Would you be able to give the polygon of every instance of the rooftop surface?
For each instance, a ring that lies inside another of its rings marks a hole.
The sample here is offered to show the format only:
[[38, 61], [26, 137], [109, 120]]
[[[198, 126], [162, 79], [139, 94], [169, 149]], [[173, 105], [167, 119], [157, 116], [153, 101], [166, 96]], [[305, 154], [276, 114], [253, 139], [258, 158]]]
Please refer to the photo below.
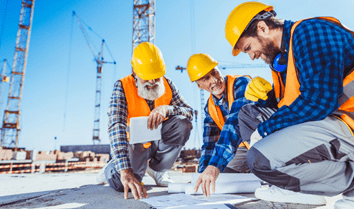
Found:
[[[0, 191], [0, 208], [46, 208], [50, 209], [69, 208], [93, 208], [97, 209], [102, 208], [126, 208], [137, 209], [162, 208], [157, 205], [150, 205], [142, 201], [135, 200], [130, 193], [128, 201], [123, 198], [123, 193], [118, 193], [107, 185], [101, 185], [96, 182], [96, 173], [47, 173], [43, 174], [22, 174], [0, 175], [0, 180], [1, 184]], [[333, 209], [333, 205], [335, 201], [341, 198], [341, 196], [327, 197], [327, 205], [320, 206], [308, 205], [279, 203], [269, 202], [255, 199], [254, 194], [232, 194], [236, 199], [241, 198], [245, 199], [239, 203], [227, 205], [220, 203], [209, 208], [235, 208], [239, 209], [258, 208], [262, 209], [287, 208], [306, 209], [310, 208], [325, 209]], [[150, 199], [167, 195], [172, 195], [167, 192], [167, 187], [157, 187], [152, 178], [147, 175], [143, 179]], [[191, 180], [191, 173], [182, 173], [173, 171], [169, 171], [170, 176], [175, 182], [186, 183]], [[173, 206], [173, 208], [206, 208], [207, 206], [198, 207], [196, 206], [184, 206], [181, 202], [181, 206]], [[210, 202], [214, 197], [205, 198], [201, 195], [192, 197], [205, 200]]]

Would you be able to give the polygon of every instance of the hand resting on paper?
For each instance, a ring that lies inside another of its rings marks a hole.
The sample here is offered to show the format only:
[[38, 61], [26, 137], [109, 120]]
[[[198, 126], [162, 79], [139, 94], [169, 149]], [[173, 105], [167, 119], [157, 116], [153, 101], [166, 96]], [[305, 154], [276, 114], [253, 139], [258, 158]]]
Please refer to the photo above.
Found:
[[121, 181], [124, 187], [124, 199], [128, 199], [128, 193], [129, 189], [130, 189], [133, 196], [134, 196], [135, 200], [142, 199], [143, 197], [148, 198], [147, 191], [146, 193], [146, 188], [140, 183], [134, 175], [132, 169], [128, 169], [120, 171]]
[[157, 129], [158, 125], [160, 125], [164, 120], [167, 116], [168, 111], [167, 106], [168, 105], [162, 105], [153, 109], [150, 114], [148, 120], [147, 128], [153, 130], [154, 128]]
[[215, 193], [215, 182], [218, 177], [220, 173], [220, 171], [217, 167], [209, 165], [203, 172], [199, 177], [196, 182], [195, 189], [194, 187], [195, 193], [199, 190], [198, 189], [200, 184], [204, 195], [207, 197], [209, 197], [211, 193], [210, 192], [210, 186], [213, 193]]

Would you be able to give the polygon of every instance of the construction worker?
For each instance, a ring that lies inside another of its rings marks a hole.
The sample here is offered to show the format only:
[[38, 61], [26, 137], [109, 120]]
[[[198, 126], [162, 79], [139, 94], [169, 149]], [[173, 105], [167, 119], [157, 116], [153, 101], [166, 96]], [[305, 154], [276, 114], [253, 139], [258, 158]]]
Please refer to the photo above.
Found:
[[[240, 138], [238, 123], [238, 112], [242, 106], [251, 102], [244, 97], [245, 90], [250, 80], [250, 76], [230, 75], [223, 77], [217, 66], [218, 62], [209, 55], [200, 53], [192, 55], [188, 60], [187, 67], [188, 74], [191, 82], [196, 82], [200, 90], [205, 90], [211, 94], [204, 110], [206, 116], [204, 120], [203, 143], [199, 165], [199, 173], [202, 173], [197, 181], [195, 188], [197, 190], [200, 184], [206, 196], [210, 196], [210, 187], [206, 188], [208, 184], [215, 188], [215, 182], [220, 172], [235, 173], [248, 173], [249, 171], [246, 160], [246, 154], [248, 146], [247, 142], [236, 144]], [[236, 147], [240, 145], [236, 153]]]
[[[274, 86], [269, 92], [261, 78], [251, 82], [245, 96], [256, 100], [258, 106], [277, 106], [277, 111], [265, 121], [258, 124], [256, 130], [251, 136], [251, 141], [256, 141], [247, 154], [247, 161], [252, 172], [260, 178], [276, 186], [256, 191], [256, 197], [266, 200], [279, 201], [286, 199], [295, 201], [296, 195], [303, 193], [332, 196], [343, 193], [343, 198], [335, 203], [335, 208], [354, 208], [354, 137], [353, 133], [354, 125], [354, 34], [336, 19], [331, 17], [323, 17], [311, 18], [295, 22], [277, 19], [272, 6], [257, 2], [247, 2], [239, 5], [231, 12], [226, 22], [225, 31], [226, 38], [233, 48], [231, 53], [235, 56], [241, 52], [248, 53], [252, 60], [261, 58], [271, 66]], [[244, 106], [240, 112], [239, 119], [244, 121], [251, 120], [253, 106], [249, 107]], [[297, 196], [298, 200], [306, 197]], [[286, 189], [294, 192], [287, 193]]]
[[[141, 181], [146, 171], [155, 181], [158, 186], [166, 186], [173, 181], [169, 178], [166, 172], [171, 168], [182, 148], [188, 140], [192, 126], [191, 122], [193, 115], [192, 110], [171, 80], [165, 77], [166, 68], [162, 54], [158, 47], [148, 41], [140, 44], [134, 49], [131, 61], [133, 70], [133, 73], [119, 80], [115, 83], [108, 110], [109, 122], [108, 132], [110, 137], [111, 153], [112, 159], [99, 175], [102, 181], [107, 180], [109, 185], [116, 190], [120, 192], [124, 192], [124, 198], [128, 199], [128, 190], [130, 189], [135, 199], [148, 198], [146, 190]], [[162, 139], [142, 144], [128, 144], [127, 128], [132, 117], [139, 117], [142, 116], [149, 116], [148, 121], [148, 128], [152, 130], [162, 123], [161, 133]], [[149, 166], [147, 163], [149, 159]]]

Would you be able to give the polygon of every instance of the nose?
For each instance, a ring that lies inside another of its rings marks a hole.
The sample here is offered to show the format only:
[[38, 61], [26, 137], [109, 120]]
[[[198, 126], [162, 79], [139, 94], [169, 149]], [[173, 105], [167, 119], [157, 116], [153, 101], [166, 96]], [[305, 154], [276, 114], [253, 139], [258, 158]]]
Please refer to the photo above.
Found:
[[248, 53], [249, 55], [252, 60], [256, 59], [255, 58], [255, 53], [249, 52]]
[[214, 76], [210, 76], [209, 82], [210, 86], [213, 86], [216, 82], [217, 84], [217, 80]]
[[154, 80], [149, 80], [148, 82], [153, 85], [154, 84], [156, 83], [156, 79], [152, 79]]

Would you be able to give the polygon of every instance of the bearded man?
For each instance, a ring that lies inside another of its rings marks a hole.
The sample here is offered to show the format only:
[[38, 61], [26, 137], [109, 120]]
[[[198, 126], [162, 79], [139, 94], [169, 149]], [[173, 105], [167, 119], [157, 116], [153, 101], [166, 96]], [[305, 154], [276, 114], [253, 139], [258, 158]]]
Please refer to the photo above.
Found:
[[[133, 73], [119, 80], [115, 84], [108, 111], [109, 121], [108, 133], [109, 132], [112, 160], [99, 172], [97, 180], [101, 182], [107, 181], [110, 186], [119, 192], [124, 192], [124, 198], [127, 199], [129, 188], [135, 199], [148, 198], [145, 187], [140, 183], [146, 171], [155, 181], [158, 186], [168, 186], [172, 181], [165, 172], [170, 169], [178, 156], [178, 154], [189, 138], [192, 127], [191, 121], [193, 116], [193, 111], [171, 80], [165, 77], [166, 68], [162, 54], [158, 47], [151, 43], [145, 42], [140, 44], [134, 49], [131, 61], [133, 69]], [[129, 139], [127, 133], [130, 119], [131, 117], [149, 116], [148, 121], [148, 128], [152, 130], [162, 123], [161, 134], [162, 139], [145, 143], [131, 144], [127, 143]]]
[[[322, 195], [331, 196], [342, 194], [344, 198], [337, 201], [334, 205], [334, 209], [354, 209], [354, 71], [354, 32], [350, 30], [333, 17], [316, 17], [295, 21], [278, 19], [272, 6], [260, 2], [252, 1], [240, 4], [230, 13], [225, 26], [225, 36], [233, 48], [231, 53], [235, 56], [242, 52], [247, 53], [252, 60], [260, 58], [271, 66], [273, 79], [273, 87], [263, 79], [251, 80], [245, 93], [245, 97], [256, 102], [255, 105], [244, 105], [239, 112], [239, 120], [241, 136], [244, 140], [250, 137], [251, 147], [247, 154], [247, 163], [251, 171], [261, 179], [273, 185], [272, 187], [256, 189], [255, 196], [260, 199], [270, 201], [312, 204], [325, 204], [326, 202]], [[256, 110], [263, 107], [274, 107], [277, 111], [269, 117], [262, 117]], [[247, 136], [242, 136], [242, 129], [255, 131]]]

